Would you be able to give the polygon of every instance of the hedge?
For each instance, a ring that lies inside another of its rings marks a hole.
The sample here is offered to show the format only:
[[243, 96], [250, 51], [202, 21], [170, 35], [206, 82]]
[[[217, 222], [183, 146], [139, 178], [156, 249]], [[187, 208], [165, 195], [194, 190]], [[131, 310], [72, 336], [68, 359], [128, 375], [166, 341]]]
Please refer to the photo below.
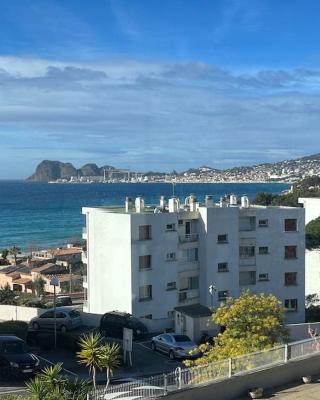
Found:
[[3, 335], [9, 334], [11, 335], [15, 335], [20, 338], [24, 340], [26, 340], [28, 328], [28, 323], [21, 321], [8, 321], [0, 323], [0, 334]]

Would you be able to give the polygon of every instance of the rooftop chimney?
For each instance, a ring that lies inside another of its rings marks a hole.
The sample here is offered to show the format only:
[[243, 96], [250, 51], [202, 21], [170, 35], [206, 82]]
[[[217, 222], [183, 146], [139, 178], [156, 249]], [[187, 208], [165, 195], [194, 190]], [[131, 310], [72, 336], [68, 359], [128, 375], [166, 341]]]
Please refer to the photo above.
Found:
[[132, 208], [132, 199], [130, 197], [126, 197], [125, 202], [125, 210], [127, 214]]
[[163, 211], [165, 209], [166, 203], [165, 196], [161, 195], [163, 196], [160, 196], [160, 207]]
[[144, 209], [144, 198], [143, 200], [142, 196], [137, 196], [137, 198], [135, 200], [135, 208], [137, 213], [139, 213], [143, 211]]
[[178, 212], [179, 210], [179, 199], [175, 198], [177, 197], [173, 197], [169, 199], [169, 212]]
[[206, 195], [205, 198], [205, 205], [208, 209], [209, 208], [214, 206], [213, 197], [212, 195]]
[[197, 200], [195, 195], [193, 194], [192, 193], [189, 197], [189, 200], [190, 212], [192, 212], [196, 211], [196, 202]]
[[237, 204], [237, 196], [233, 194], [230, 195], [230, 200], [229, 202], [230, 206], [236, 206]]
[[247, 196], [245, 195], [244, 194], [241, 198], [241, 207], [244, 208], [249, 208], [250, 206], [250, 202]]

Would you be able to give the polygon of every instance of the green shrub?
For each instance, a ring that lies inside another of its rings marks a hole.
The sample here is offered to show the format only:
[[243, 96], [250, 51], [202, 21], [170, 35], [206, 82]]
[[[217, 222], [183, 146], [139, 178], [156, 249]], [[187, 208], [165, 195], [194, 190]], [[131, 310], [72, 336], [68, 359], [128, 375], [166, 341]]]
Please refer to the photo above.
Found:
[[5, 335], [3, 334], [8, 334], [15, 335], [20, 338], [24, 340], [26, 340], [28, 325], [26, 322], [20, 321], [8, 321], [0, 323], [0, 334]]

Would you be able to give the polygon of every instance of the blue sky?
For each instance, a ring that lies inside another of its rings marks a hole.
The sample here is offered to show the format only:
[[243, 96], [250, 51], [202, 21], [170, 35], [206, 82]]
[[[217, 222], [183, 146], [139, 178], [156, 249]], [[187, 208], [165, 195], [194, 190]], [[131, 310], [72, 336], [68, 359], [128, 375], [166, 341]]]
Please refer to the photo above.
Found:
[[318, 22], [320, 2], [316, 0], [94, 0], [12, 0], [0, 2], [0, 128], [1, 150], [0, 178], [18, 178], [28, 176], [43, 158], [72, 162], [77, 166], [91, 162], [141, 170], [181, 170], [206, 164], [218, 168], [275, 161], [319, 152], [320, 90], [320, 26]]

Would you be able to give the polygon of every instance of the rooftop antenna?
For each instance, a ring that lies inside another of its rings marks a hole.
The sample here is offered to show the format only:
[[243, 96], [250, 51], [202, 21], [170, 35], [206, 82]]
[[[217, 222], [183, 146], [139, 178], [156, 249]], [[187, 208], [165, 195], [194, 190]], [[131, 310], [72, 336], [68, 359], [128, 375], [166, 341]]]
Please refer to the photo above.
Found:
[[174, 182], [172, 182], [172, 197], [175, 197], [175, 187], [176, 183]]

